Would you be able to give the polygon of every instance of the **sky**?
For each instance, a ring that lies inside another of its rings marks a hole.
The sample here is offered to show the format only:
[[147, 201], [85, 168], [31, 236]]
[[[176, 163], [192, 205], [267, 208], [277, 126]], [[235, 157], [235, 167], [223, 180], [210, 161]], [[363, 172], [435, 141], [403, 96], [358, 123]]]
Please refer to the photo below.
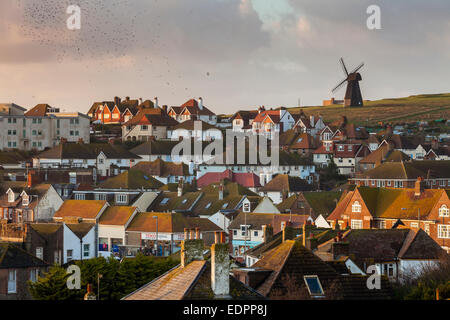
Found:
[[[46, 103], [65, 111], [87, 112], [94, 101], [111, 101], [114, 96], [149, 99], [158, 98], [160, 105], [177, 106], [192, 98], [202, 97], [205, 105], [215, 112], [227, 114], [262, 105], [272, 107], [306, 105], [321, 105], [322, 101], [333, 96], [342, 100], [345, 88], [332, 95], [331, 89], [345, 78], [338, 59], [343, 57], [349, 69], [363, 62], [361, 87], [363, 98], [371, 100], [417, 94], [450, 92], [450, 0], [444, 0], [215, 0], [0, 0], [0, 102], [17, 104], [29, 109], [39, 103]], [[69, 30], [65, 24], [69, 16], [65, 11], [70, 4], [81, 7], [81, 29]], [[370, 5], [378, 5], [381, 10], [381, 30], [368, 30], [366, 23], [369, 16], [366, 11]]]

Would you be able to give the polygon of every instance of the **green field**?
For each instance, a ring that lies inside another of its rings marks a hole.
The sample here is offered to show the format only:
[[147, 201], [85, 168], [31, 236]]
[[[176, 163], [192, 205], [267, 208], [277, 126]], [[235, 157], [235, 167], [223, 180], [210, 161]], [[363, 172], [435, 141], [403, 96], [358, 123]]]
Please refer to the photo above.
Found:
[[[371, 101], [364, 101], [364, 107], [344, 107], [341, 105], [321, 106], [301, 107], [307, 115], [322, 115], [326, 122], [330, 122], [336, 120], [345, 115], [349, 121], [362, 125], [374, 125], [380, 122], [393, 124], [398, 123], [413, 122], [423, 120], [450, 119], [450, 93], [445, 93], [441, 94], [424, 94], [401, 98], [386, 99]], [[299, 112], [299, 107], [287, 109], [294, 113]]]

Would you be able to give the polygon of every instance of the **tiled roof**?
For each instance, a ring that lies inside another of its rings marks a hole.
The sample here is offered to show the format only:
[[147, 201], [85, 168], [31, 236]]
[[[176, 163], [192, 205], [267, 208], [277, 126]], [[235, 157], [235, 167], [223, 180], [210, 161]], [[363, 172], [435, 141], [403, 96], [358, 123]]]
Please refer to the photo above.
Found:
[[37, 105], [28, 111], [23, 115], [28, 116], [35, 116], [42, 117], [46, 116], [47, 113], [50, 108], [52, 107], [47, 104], [39, 104]]
[[181, 212], [190, 210], [196, 200], [201, 196], [201, 192], [186, 192], [179, 198], [177, 192], [161, 192], [158, 196], [152, 203], [148, 209], [149, 211], [162, 212], [171, 212], [174, 210]]
[[206, 122], [200, 120], [196, 120], [190, 119], [192, 120], [187, 120], [177, 124], [173, 126], [171, 130], [183, 129], [188, 130], [194, 130], [195, 123], [198, 122], [201, 124], [201, 128], [202, 130], [215, 129], [219, 131], [221, 130], [218, 128]]
[[127, 171], [125, 171], [117, 176], [108, 179], [100, 183], [97, 187], [104, 189], [125, 189], [132, 190], [144, 188], [145, 189], [157, 189], [164, 184], [144, 172], [137, 169], [132, 168]]
[[0, 153], [0, 166], [4, 164], [18, 164], [26, 161], [27, 159], [18, 152], [11, 151], [5, 152], [7, 151], [3, 151], [1, 152]]
[[83, 239], [83, 237], [96, 225], [92, 223], [78, 223], [76, 224], [66, 224], [66, 225], [79, 239]]
[[151, 176], [167, 177], [170, 176], [189, 176], [189, 168], [186, 164], [182, 163], [166, 162], [160, 159], [156, 159], [155, 161], [149, 162], [148, 161], [144, 162], [140, 162], [131, 168], [134, 169], [139, 170]]
[[132, 215], [136, 211], [136, 207], [126, 206], [109, 206], [104, 212], [101, 216], [99, 220], [99, 224], [104, 225], [113, 225], [124, 226], [128, 222]]
[[24, 250], [13, 244], [0, 242], [0, 269], [7, 268], [23, 268], [42, 267], [46, 267], [49, 265], [42, 260], [30, 254]]
[[89, 219], [95, 219], [101, 210], [107, 202], [103, 200], [66, 200], [62, 205], [59, 210], [55, 212], [54, 218], [76, 217], [80, 218]]
[[402, 152], [398, 150], [389, 150], [389, 146], [385, 144], [369, 154], [363, 159], [359, 162], [363, 164], [366, 163], [376, 164], [377, 163], [381, 164], [383, 162], [397, 162], [406, 161], [410, 159], [410, 157]]
[[179, 123], [171, 117], [167, 115], [168, 114], [159, 108], [147, 108], [141, 110], [130, 120], [123, 124], [123, 126], [134, 126], [139, 124], [142, 125], [165, 126], [175, 126]]
[[32, 223], [34, 224], [30, 224], [30, 227], [38, 233], [44, 236], [56, 233], [62, 226], [61, 224], [40, 223]]
[[260, 187], [260, 181], [258, 176], [253, 173], [235, 173], [228, 169], [222, 172], [208, 172], [201, 176], [197, 181], [197, 185], [200, 189], [212, 183], [217, 183], [224, 179], [227, 179], [233, 182], [235, 182], [247, 188], [256, 187]]
[[172, 152], [173, 147], [179, 143], [179, 141], [174, 141], [156, 140], [152, 140], [143, 143], [134, 148], [129, 151], [133, 153], [133, 154], [140, 155], [171, 155], [171, 150]]
[[290, 176], [286, 174], [279, 174], [260, 189], [260, 191], [267, 192], [274, 191], [278, 191], [282, 192], [283, 191], [294, 192], [307, 191], [312, 189], [312, 187], [306, 180], [296, 177]]
[[117, 146], [107, 143], [87, 144], [75, 143], [67, 143], [61, 143], [57, 146], [53, 148], [43, 152], [38, 155], [37, 158], [56, 159], [96, 159], [100, 152], [103, 152], [107, 158], [112, 159], [139, 159], [140, 157], [121, 147]]
[[181, 106], [183, 109], [182, 113], [186, 107], [192, 115], [197, 115], [195, 114], [204, 115], [208, 115], [210, 116], [215, 114], [204, 105], [202, 110], [199, 109], [198, 102], [194, 99], [190, 99], [182, 105]]
[[220, 228], [208, 219], [192, 217], [187, 217], [181, 213], [172, 213], [150, 212], [140, 212], [142, 213], [137, 213], [127, 228], [127, 231], [148, 232], [156, 232], [156, 220], [154, 216], [158, 217], [158, 232], [175, 233], [183, 233], [185, 228], [198, 228], [202, 231], [220, 231]]

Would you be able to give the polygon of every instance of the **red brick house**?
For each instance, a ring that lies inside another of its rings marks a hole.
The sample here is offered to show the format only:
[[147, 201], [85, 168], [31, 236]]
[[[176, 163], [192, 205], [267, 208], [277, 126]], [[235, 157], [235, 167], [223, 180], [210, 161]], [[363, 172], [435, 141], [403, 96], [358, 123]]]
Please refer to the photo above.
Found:
[[327, 219], [334, 228], [338, 223], [340, 228], [363, 229], [375, 229], [408, 228], [414, 230], [422, 229], [444, 249], [450, 252], [450, 190], [438, 189], [423, 189], [419, 180], [416, 184], [416, 189], [399, 189], [377, 188], [359, 187], [343, 196], [334, 210]]
[[36, 281], [40, 275], [47, 271], [49, 265], [45, 262], [28, 253], [24, 250], [15, 245], [8, 243], [0, 243], [0, 300], [18, 300], [31, 299], [27, 281]]

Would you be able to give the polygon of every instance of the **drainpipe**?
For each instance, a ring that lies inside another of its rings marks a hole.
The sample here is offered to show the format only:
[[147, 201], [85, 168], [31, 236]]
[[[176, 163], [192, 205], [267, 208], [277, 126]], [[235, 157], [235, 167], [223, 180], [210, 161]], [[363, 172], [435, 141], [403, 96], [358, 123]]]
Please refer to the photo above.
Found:
[[80, 239], [80, 260], [82, 261], [83, 260], [83, 256], [82, 243], [82, 239]]

